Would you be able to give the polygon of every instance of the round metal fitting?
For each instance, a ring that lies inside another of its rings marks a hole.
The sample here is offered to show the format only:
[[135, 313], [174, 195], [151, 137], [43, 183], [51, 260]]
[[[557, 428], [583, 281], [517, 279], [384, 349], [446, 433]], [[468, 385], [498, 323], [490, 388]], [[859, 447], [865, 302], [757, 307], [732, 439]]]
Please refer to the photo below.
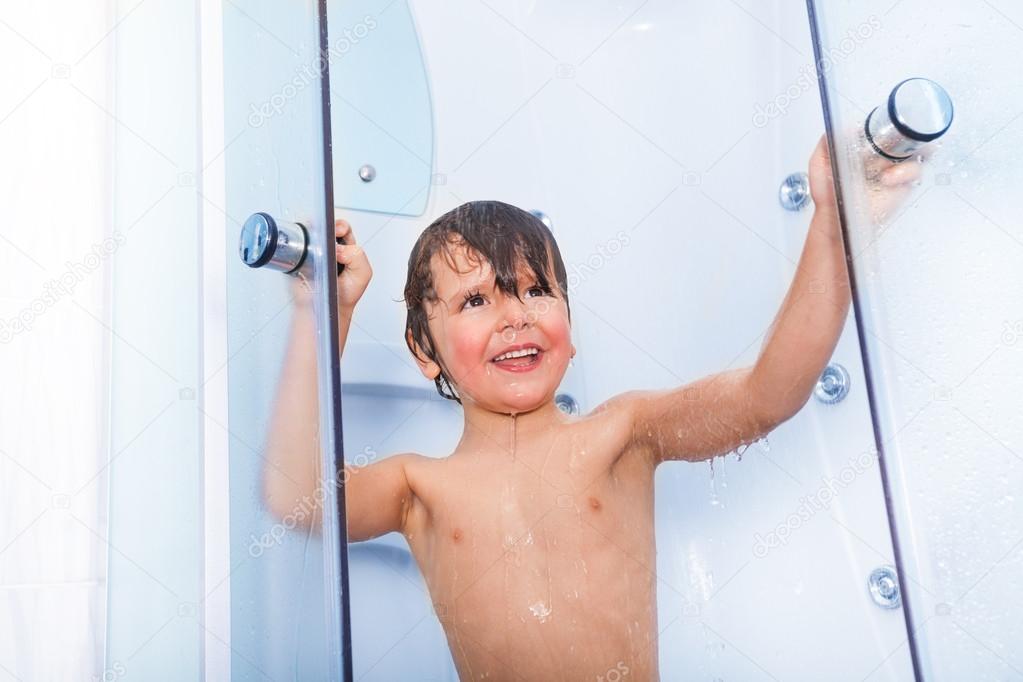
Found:
[[565, 414], [575, 415], [579, 413], [579, 406], [575, 399], [570, 394], [557, 394], [555, 398], [555, 402], [558, 408], [562, 410]]
[[533, 209], [529, 211], [529, 212], [540, 220], [548, 229], [552, 229], [552, 222], [549, 216], [543, 212], [537, 209]]
[[288, 273], [292, 273], [299, 269], [305, 261], [308, 245], [308, 234], [304, 226], [298, 223], [274, 219], [269, 213], [258, 212], [249, 216], [243, 225], [239, 238], [239, 256], [246, 265], [253, 268], [263, 267]]
[[376, 172], [375, 167], [369, 164], [365, 164], [359, 168], [358, 174], [361, 180], [367, 183], [373, 181], [376, 176]]
[[833, 363], [828, 365], [820, 377], [814, 390], [814, 394], [817, 400], [826, 404], [838, 403], [848, 395], [850, 384], [850, 377], [848, 372], [841, 364]]
[[891, 609], [898, 608], [901, 603], [901, 599], [897, 574], [893, 566], [882, 566], [872, 571], [868, 580], [868, 584], [871, 595], [875, 603], [882, 608]]
[[871, 111], [865, 123], [865, 134], [875, 151], [889, 159], [897, 161], [909, 158], [923, 145], [942, 136], [950, 128], [954, 115], [953, 101], [947, 91], [935, 82], [925, 78], [916, 77], [903, 80], [894, 87], [885, 103]]
[[803, 172], [797, 172], [789, 175], [784, 179], [779, 189], [779, 202], [784, 209], [790, 211], [798, 211], [807, 206], [811, 198], [808, 175]]

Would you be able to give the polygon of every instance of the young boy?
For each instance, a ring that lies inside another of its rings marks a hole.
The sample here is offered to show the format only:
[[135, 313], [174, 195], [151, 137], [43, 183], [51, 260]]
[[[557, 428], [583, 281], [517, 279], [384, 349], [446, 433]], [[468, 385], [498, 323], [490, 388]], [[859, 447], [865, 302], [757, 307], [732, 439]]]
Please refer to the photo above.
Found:
[[[406, 341], [420, 369], [443, 396], [462, 403], [465, 430], [452, 455], [439, 459], [411, 453], [395, 455], [352, 472], [346, 483], [347, 536], [353, 543], [394, 531], [404, 534], [423, 574], [462, 680], [658, 679], [657, 618], [655, 605], [654, 470], [664, 460], [705, 460], [761, 438], [802, 408], [830, 357], [846, 320], [849, 303], [848, 277], [826, 146], [823, 137], [810, 162], [811, 191], [816, 205], [797, 273], [754, 366], [720, 373], [671, 390], [629, 392], [613, 397], [582, 418], [565, 415], [554, 403], [555, 392], [574, 353], [565, 267], [552, 233], [533, 215], [501, 202], [469, 202], [447, 213], [428, 226], [412, 249], [404, 294], [408, 310]], [[346, 266], [338, 281], [342, 348], [355, 307], [373, 271], [348, 222], [338, 219], [335, 233], [347, 243], [337, 248], [337, 259]], [[311, 491], [316, 482], [312, 456], [283, 457], [280, 465]], [[279, 478], [268, 478], [268, 496], [274, 508], [283, 509], [295, 498]], [[916, 177], [915, 163], [886, 170], [885, 184], [903, 186]], [[270, 451], [283, 452], [289, 435], [275, 428]]]

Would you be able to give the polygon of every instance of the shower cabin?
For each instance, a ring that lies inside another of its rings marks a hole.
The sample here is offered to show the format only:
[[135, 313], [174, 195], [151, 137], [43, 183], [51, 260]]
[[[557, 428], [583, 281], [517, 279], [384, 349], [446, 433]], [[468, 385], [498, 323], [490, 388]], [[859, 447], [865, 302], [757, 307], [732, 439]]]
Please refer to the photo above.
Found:
[[[670, 387], [753, 362], [794, 271], [808, 227], [805, 162], [822, 131], [830, 141], [855, 301], [845, 332], [809, 403], [763, 441], [707, 462], [663, 464], [656, 478], [657, 614], [661, 679], [1001, 680], [1022, 678], [1023, 426], [1018, 397], [1023, 391], [1023, 230], [1020, 200], [1023, 87], [1018, 75], [1023, 13], [1008, 3], [895, 1], [662, 2], [342, 0], [232, 1], [144, 7], [118, 31], [113, 112], [135, 132], [115, 136], [114, 214], [147, 217], [114, 262], [109, 323], [120, 339], [111, 351], [105, 545], [106, 598], [95, 619], [105, 679], [457, 680], [440, 619], [405, 540], [397, 533], [351, 545], [346, 540], [341, 463], [363, 465], [402, 451], [446, 456], [459, 438], [462, 416], [419, 372], [405, 345], [402, 287], [410, 246], [430, 221], [465, 200], [496, 198], [533, 211], [551, 227], [568, 267], [577, 355], [558, 392], [559, 407], [580, 416], [622, 390]], [[868, 117], [886, 115], [894, 87], [910, 78], [925, 78], [949, 97], [947, 133], [926, 143], [922, 177], [905, 204], [890, 215], [874, 211]], [[278, 382], [308, 368], [317, 409], [307, 416], [322, 475], [317, 495], [292, 511], [268, 509], [262, 483]], [[333, 221], [350, 220], [374, 267], [373, 282], [358, 306], [343, 355], [338, 354]], [[297, 354], [288, 342], [304, 314], [308, 344]], [[309, 532], [301, 521], [315, 507], [323, 517], [322, 531]], [[174, 165], [154, 158], [152, 147], [174, 150]]]

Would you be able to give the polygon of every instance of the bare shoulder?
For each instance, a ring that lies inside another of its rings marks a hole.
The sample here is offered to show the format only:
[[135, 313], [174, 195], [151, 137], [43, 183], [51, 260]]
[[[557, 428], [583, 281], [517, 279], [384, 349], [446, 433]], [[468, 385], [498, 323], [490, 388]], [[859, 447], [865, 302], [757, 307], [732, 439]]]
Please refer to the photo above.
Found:
[[610, 466], [615, 464], [637, 449], [634, 433], [636, 404], [643, 394], [643, 391], [627, 391], [614, 396], [595, 407], [591, 412], [577, 422], [578, 426], [585, 430], [587, 440], [593, 440], [603, 444], [604, 455], [607, 459], [606, 464]]
[[620, 418], [628, 415], [629, 411], [633, 409], [637, 399], [641, 397], [645, 392], [640, 390], [629, 390], [613, 396], [597, 406], [590, 413], [591, 415], [602, 414], [614, 415]]
[[437, 471], [435, 464], [439, 461], [435, 458], [413, 452], [406, 452], [389, 456], [382, 461], [401, 470], [413, 494], [415, 494], [418, 487], [427, 482]]
[[437, 458], [413, 452], [407, 452], [392, 456], [400, 459], [404, 468], [408, 471], [418, 472], [422, 469], [428, 469], [432, 463], [438, 461]]

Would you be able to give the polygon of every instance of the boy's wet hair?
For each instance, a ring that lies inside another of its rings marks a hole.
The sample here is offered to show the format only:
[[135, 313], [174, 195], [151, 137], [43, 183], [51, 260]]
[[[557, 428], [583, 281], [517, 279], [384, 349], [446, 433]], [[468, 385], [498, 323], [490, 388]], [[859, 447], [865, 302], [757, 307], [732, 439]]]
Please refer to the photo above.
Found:
[[549, 292], [556, 291], [549, 278], [552, 273], [570, 318], [566, 269], [553, 234], [541, 220], [529, 212], [500, 201], [486, 200], [465, 203], [440, 216], [425, 229], [416, 242], [410, 254], [404, 298], [407, 307], [406, 342], [413, 355], [417, 353], [409, 338], [409, 332], [426, 357], [439, 365], [441, 372], [434, 382], [441, 397], [461, 402], [455, 392], [446, 367], [436, 350], [434, 340], [429, 329], [426, 302], [438, 302], [430, 266], [435, 253], [441, 253], [451, 269], [456, 269], [453, 251], [464, 246], [467, 259], [476, 267], [488, 261], [494, 272], [495, 286], [506, 295], [518, 297], [517, 264], [522, 261], [532, 272], [540, 287]]

